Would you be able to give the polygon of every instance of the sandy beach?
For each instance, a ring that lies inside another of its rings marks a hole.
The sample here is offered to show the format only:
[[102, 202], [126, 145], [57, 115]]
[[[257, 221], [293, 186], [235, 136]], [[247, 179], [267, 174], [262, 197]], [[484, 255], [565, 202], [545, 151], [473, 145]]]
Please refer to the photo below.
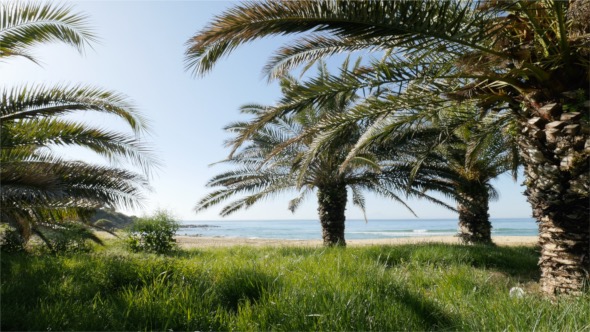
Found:
[[[286, 240], [264, 239], [232, 238], [178, 236], [176, 238], [178, 244], [184, 249], [197, 248], [243, 246], [295, 246], [318, 247], [322, 246], [322, 240]], [[401, 238], [379, 239], [347, 240], [347, 246], [353, 246], [384, 245], [407, 244], [430, 243], [454, 243], [459, 244], [459, 238], [452, 236], [433, 236], [429, 237], [421, 237]], [[537, 243], [538, 238], [535, 236], [498, 236], [493, 238], [494, 243], [503, 246], [534, 245]]]

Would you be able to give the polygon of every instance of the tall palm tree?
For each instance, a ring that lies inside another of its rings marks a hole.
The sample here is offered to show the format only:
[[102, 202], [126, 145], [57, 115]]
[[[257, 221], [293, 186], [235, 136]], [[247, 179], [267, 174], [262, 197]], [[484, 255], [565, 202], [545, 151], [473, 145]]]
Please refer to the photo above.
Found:
[[[148, 148], [140, 142], [139, 135], [147, 129], [146, 121], [121, 94], [102, 89], [80, 85], [30, 86], [3, 88], [1, 92], [0, 115], [0, 222], [11, 224], [18, 230], [25, 241], [33, 234], [37, 234], [49, 244], [42, 230], [46, 228], [62, 229], [65, 221], [85, 221], [89, 211], [105, 206], [137, 207], [142, 197], [141, 192], [147, 188], [147, 177], [156, 163]], [[37, 61], [29, 49], [37, 44], [60, 40], [82, 50], [86, 43], [95, 39], [87, 27], [84, 16], [72, 13], [71, 8], [20, 2], [1, 3], [0, 12], [0, 58], [22, 56], [33, 61]], [[87, 148], [113, 162], [129, 161], [142, 169], [144, 175], [110, 166], [101, 166], [65, 159], [54, 152], [56, 146], [77, 146]], [[115, 116], [126, 122], [135, 134], [131, 135], [92, 127], [88, 123], [65, 119], [64, 115], [83, 111], [104, 112]]]
[[509, 170], [515, 180], [520, 160], [518, 156], [516, 143], [512, 140], [512, 136], [504, 134], [498, 127], [503, 120], [496, 117], [488, 117], [479, 120], [474, 108], [463, 108], [459, 111], [452, 112], [435, 122], [430, 122], [423, 126], [415, 126], [409, 130], [392, 135], [386, 135], [386, 141], [394, 141], [400, 155], [401, 168], [407, 168], [413, 185], [424, 191], [442, 191], [438, 188], [445, 188], [444, 193], [449, 193], [456, 202], [459, 221], [459, 236], [464, 244], [492, 244], [491, 233], [492, 226], [489, 217], [489, 202], [499, 196], [490, 181]]
[[[437, 99], [477, 100], [481, 108], [490, 112], [503, 112], [511, 115], [520, 126], [518, 137], [521, 156], [525, 164], [526, 194], [539, 225], [539, 242], [542, 248], [540, 263], [542, 289], [549, 294], [581, 292], [590, 275], [590, 207], [588, 203], [590, 176], [590, 133], [587, 112], [589, 106], [590, 28], [590, 4], [586, 1], [487, 1], [481, 2], [447, 1], [267, 1], [237, 5], [215, 18], [213, 22], [189, 40], [186, 58], [188, 68], [199, 74], [207, 72], [217, 60], [241, 44], [264, 36], [308, 32], [305, 36], [278, 50], [266, 69], [276, 74], [302, 63], [307, 63], [336, 53], [367, 49], [387, 52], [393, 58], [376, 75], [359, 78], [355, 84], [333, 86], [339, 91], [374, 86], [393, 86], [392, 93], [400, 107], [432, 107]], [[451, 79], [453, 84], [443, 84], [442, 78]], [[423, 89], [421, 94], [415, 93], [417, 84]], [[315, 91], [320, 96], [327, 91]]]
[[[289, 202], [289, 208], [292, 212], [313, 191], [317, 189], [318, 213], [322, 229], [323, 242], [325, 246], [345, 245], [345, 212], [349, 188], [352, 194], [352, 202], [364, 211], [364, 203], [363, 190], [368, 190], [406, 205], [395, 192], [403, 192], [407, 186], [406, 177], [399, 172], [381, 169], [377, 155], [367, 152], [355, 157], [343, 171], [340, 166], [361, 132], [361, 125], [350, 126], [345, 134], [335, 138], [309, 161], [304, 163], [305, 157], [313, 143], [313, 136], [306, 133], [307, 129], [328, 117], [335, 116], [346, 111], [359, 97], [348, 94], [332, 99], [330, 105], [324, 104], [322, 108], [312, 107], [295, 115], [286, 115], [270, 119], [262, 125], [256, 125], [258, 120], [273, 112], [273, 108], [256, 105], [250, 105], [242, 108], [242, 112], [253, 114], [255, 121], [230, 124], [226, 129], [237, 134], [235, 138], [227, 143], [231, 146], [240, 145], [224, 163], [236, 164], [238, 168], [218, 175], [208, 182], [208, 186], [219, 186], [223, 188], [213, 192], [200, 200], [196, 206], [196, 212], [218, 204], [229, 197], [247, 193], [244, 197], [232, 202], [222, 209], [221, 215], [225, 216], [242, 208], [246, 208], [263, 199], [287, 191], [299, 191], [299, 196]], [[287, 76], [281, 82], [284, 94], [301, 83]], [[325, 80], [329, 76], [326, 67], [321, 65], [317, 81]], [[439, 204], [445, 204], [410, 188], [409, 194], [424, 196]]]

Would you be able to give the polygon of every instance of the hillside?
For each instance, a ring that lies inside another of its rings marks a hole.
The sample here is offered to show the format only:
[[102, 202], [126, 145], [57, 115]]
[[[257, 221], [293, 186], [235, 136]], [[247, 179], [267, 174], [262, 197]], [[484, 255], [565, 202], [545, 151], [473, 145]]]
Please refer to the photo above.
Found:
[[97, 209], [95, 214], [91, 217], [90, 222], [94, 225], [108, 229], [121, 229], [126, 227], [132, 223], [137, 217], [135, 216], [128, 216], [122, 213], [118, 212], [113, 209]]

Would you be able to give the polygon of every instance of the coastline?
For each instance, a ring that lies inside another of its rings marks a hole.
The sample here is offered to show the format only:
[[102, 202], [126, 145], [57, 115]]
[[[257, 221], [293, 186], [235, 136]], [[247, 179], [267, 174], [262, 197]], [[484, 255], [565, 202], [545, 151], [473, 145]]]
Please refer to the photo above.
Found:
[[[180, 247], [184, 249], [219, 247], [246, 246], [264, 247], [267, 246], [282, 247], [287, 246], [318, 247], [322, 246], [322, 240], [295, 240], [273, 239], [230, 238], [224, 237], [206, 237], [176, 236], [175, 238]], [[378, 239], [347, 240], [347, 246], [353, 246], [387, 245], [408, 244], [433, 243], [442, 243], [459, 244], [459, 238], [454, 236], [427, 236], [423, 237], [410, 237], [400, 238]], [[494, 243], [501, 246], [532, 246], [536, 244], [538, 240], [538, 236], [492, 236]]]

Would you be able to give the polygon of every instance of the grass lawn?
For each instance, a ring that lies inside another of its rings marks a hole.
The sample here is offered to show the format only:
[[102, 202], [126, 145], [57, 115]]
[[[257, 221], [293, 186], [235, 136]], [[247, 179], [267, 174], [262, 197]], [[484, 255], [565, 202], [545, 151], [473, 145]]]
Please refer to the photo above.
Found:
[[[540, 295], [538, 289], [537, 249], [529, 247], [473, 247], [439, 244], [358, 247], [345, 249], [248, 247], [216, 248], [177, 252], [168, 256], [128, 253], [116, 242], [93, 253], [61, 256], [1, 255], [1, 330], [10, 330], [315, 330], [439, 330], [590, 331], [590, 294], [575, 298], [547, 299]], [[522, 287], [525, 291], [524, 297], [509, 297], [511, 287]]]

